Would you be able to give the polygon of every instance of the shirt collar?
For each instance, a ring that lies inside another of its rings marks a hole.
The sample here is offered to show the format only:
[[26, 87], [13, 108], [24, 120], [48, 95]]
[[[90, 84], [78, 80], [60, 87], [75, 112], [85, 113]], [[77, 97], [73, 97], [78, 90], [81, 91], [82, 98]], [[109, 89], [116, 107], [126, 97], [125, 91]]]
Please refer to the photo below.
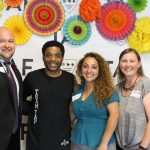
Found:
[[[0, 63], [4, 64], [5, 60], [0, 57]], [[12, 58], [7, 62], [11, 62], [9, 63], [12, 64]]]

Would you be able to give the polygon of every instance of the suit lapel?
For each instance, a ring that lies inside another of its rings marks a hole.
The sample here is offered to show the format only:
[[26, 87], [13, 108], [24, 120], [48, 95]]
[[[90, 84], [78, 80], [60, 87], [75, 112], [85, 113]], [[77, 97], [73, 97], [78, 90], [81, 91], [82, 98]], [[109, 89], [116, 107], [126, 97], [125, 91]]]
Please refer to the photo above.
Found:
[[18, 70], [16, 65], [15, 64], [13, 59], [12, 61], [12, 65], [11, 66], [14, 72], [18, 82], [19, 86], [19, 104], [20, 110], [22, 106], [21, 107], [22, 101], [22, 80], [19, 70]]
[[[22, 98], [21, 96], [22, 94], [22, 79], [20, 73], [15, 64], [13, 60], [12, 61], [12, 65], [11, 66], [13, 70], [18, 81], [19, 87], [19, 106], [22, 102], [21, 103]], [[13, 92], [11, 86], [11, 84], [7, 75], [5, 72], [5, 71], [0, 72], [3, 74], [4, 79], [6, 82], [8, 89], [8, 91], [10, 95], [12, 104], [13, 104], [14, 108], [15, 111], [14, 99], [13, 101], [14, 96], [13, 98]], [[3, 67], [1, 63], [0, 62], [0, 67]], [[20, 108], [21, 110], [21, 107]]]
[[[3, 71], [1, 72], [4, 79], [8, 88], [8, 92], [11, 98], [11, 101], [14, 107], [13, 95], [12, 88], [11, 89], [11, 84], [7, 75], [5, 72], [6, 71]], [[3, 67], [1, 63], [0, 62], [0, 67]], [[4, 70], [4, 69], [3, 68], [3, 70]]]

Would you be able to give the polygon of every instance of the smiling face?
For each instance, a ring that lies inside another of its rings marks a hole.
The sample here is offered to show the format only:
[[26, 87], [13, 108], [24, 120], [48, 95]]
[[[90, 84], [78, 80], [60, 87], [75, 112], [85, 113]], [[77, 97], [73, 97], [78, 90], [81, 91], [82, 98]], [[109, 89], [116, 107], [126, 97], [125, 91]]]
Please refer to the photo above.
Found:
[[0, 57], [4, 60], [10, 60], [10, 59], [13, 55], [15, 51], [15, 40], [13, 34], [6, 28], [0, 28]]
[[137, 76], [137, 71], [141, 65], [141, 61], [139, 61], [135, 53], [133, 52], [129, 52], [131, 53], [127, 53], [122, 56], [120, 60], [119, 65], [120, 69], [122, 72], [126, 77], [130, 77]]
[[93, 57], [88, 57], [84, 59], [81, 70], [82, 76], [85, 80], [85, 83], [94, 83], [97, 77], [98, 77], [99, 71], [99, 66], [97, 60]]
[[49, 74], [57, 75], [60, 71], [60, 67], [62, 63], [63, 59], [62, 53], [60, 48], [55, 46], [51, 46], [53, 47], [48, 47], [45, 51], [43, 55], [43, 59], [45, 66], [46, 70], [48, 73]]

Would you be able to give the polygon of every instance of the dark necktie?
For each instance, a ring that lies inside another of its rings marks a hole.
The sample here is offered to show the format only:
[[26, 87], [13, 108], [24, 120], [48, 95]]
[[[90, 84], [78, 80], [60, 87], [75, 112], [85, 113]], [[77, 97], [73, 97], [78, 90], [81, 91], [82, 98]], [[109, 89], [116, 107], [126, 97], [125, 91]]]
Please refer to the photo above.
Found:
[[6, 72], [11, 84], [12, 89], [13, 93], [14, 104], [15, 106], [16, 115], [14, 125], [12, 131], [14, 134], [18, 128], [18, 119], [19, 121], [18, 114], [18, 103], [17, 92], [17, 88], [15, 80], [11, 71], [9, 67], [10, 66], [10, 62], [4, 62], [5, 67], [6, 65], [6, 71], [8, 72]]

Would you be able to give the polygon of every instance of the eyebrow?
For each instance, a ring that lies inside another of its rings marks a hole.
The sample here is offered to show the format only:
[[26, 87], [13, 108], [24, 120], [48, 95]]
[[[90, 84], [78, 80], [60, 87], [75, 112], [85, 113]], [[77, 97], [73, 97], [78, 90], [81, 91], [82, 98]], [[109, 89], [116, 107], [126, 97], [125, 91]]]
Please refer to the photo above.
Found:
[[0, 38], [0, 41], [16, 41], [13, 39], [8, 39]]

